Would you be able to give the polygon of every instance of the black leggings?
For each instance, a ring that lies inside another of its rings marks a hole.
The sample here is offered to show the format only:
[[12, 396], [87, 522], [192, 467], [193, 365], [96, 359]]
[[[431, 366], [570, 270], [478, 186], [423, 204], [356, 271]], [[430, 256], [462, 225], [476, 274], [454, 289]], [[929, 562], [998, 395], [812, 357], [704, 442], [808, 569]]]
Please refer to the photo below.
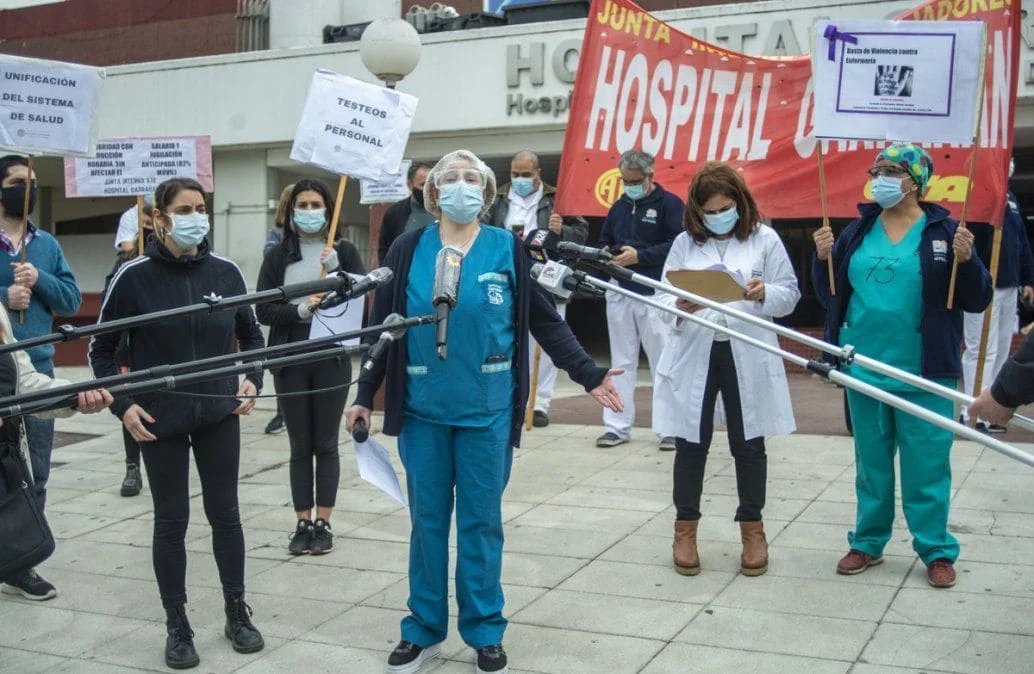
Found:
[[699, 520], [705, 467], [713, 432], [713, 420], [717, 394], [721, 393], [726, 414], [730, 447], [735, 463], [739, 504], [735, 517], [736, 521], [761, 521], [766, 497], [767, 461], [763, 436], [745, 440], [740, 396], [735, 365], [730, 341], [713, 342], [702, 404], [700, 426], [700, 442], [694, 443], [681, 438], [676, 438], [676, 456], [674, 462], [674, 485], [673, 498], [677, 513], [677, 520]]
[[[296, 512], [311, 510], [314, 505], [330, 508], [335, 505], [340, 473], [340, 465], [338, 448], [340, 424], [347, 398], [348, 388], [310, 395], [280, 397], [279, 402], [288, 434], [291, 452], [290, 477], [293, 505]], [[309, 391], [347, 384], [351, 377], [351, 362], [346, 359], [335, 359], [280, 369], [275, 375], [277, 393], [288, 393]], [[313, 464], [315, 455], [315, 480]]]
[[122, 430], [125, 452], [126, 464], [136, 464], [139, 468], [141, 452], [140, 445], [132, 436], [123, 424]]
[[185, 537], [189, 520], [189, 459], [191, 445], [201, 483], [204, 510], [212, 531], [213, 550], [224, 594], [235, 594], [244, 592], [245, 549], [237, 496], [240, 449], [239, 416], [231, 415], [221, 421], [186, 434], [163, 437], [154, 442], [140, 443], [154, 505], [153, 563], [163, 606], [170, 607], [186, 602], [186, 560]]

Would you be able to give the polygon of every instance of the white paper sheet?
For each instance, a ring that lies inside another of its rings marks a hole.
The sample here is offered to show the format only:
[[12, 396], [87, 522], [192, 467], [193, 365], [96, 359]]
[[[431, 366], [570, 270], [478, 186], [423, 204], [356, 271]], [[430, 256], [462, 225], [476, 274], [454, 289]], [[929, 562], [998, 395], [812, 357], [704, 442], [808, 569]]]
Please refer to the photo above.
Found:
[[371, 436], [364, 442], [355, 442], [355, 449], [359, 472], [362, 479], [377, 487], [390, 496], [404, 507], [407, 505], [397, 476], [392, 465], [388, 451], [377, 440]]
[[[343, 304], [318, 311], [311, 320], [309, 339], [315, 339], [336, 334], [341, 334], [362, 328], [362, 322], [365, 311], [365, 295], [362, 295]], [[356, 345], [361, 341], [357, 338], [342, 340], [336, 343], [343, 346]], [[355, 280], [363, 278], [361, 275], [349, 274]]]

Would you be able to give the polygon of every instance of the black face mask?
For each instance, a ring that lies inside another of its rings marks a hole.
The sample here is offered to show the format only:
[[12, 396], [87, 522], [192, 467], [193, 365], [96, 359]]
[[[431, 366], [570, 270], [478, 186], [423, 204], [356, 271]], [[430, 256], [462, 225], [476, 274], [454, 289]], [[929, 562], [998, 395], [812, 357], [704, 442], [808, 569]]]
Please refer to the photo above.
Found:
[[[26, 184], [18, 184], [0, 189], [0, 202], [3, 205], [6, 215], [13, 217], [23, 217], [25, 214], [24, 208], [25, 204], [25, 196]], [[33, 186], [30, 192], [29, 210], [30, 214], [35, 208], [38, 192], [37, 186]]]
[[415, 202], [422, 207], [424, 206], [424, 193], [422, 189], [414, 188], [412, 191], [412, 195]]

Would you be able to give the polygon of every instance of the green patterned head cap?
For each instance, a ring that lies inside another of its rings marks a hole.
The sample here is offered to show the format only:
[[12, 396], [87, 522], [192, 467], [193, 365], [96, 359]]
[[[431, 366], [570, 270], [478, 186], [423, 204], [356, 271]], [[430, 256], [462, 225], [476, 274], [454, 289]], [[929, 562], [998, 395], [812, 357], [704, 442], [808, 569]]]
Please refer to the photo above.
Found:
[[898, 165], [907, 172], [918, 185], [921, 194], [925, 191], [934, 168], [933, 161], [929, 154], [920, 146], [910, 143], [890, 145], [879, 153], [874, 161], [874, 165], [882, 161], [888, 161]]

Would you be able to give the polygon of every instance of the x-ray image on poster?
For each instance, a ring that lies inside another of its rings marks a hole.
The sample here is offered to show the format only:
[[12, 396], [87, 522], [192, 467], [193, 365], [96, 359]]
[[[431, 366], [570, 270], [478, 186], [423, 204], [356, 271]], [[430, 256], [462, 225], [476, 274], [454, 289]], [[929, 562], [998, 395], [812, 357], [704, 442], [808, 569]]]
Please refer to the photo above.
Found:
[[817, 137], [876, 140], [906, 140], [965, 143], [971, 141], [973, 135], [981, 58], [985, 38], [983, 22], [947, 21], [918, 21], [820, 20], [817, 24], [813, 60], [815, 79], [815, 129]]

